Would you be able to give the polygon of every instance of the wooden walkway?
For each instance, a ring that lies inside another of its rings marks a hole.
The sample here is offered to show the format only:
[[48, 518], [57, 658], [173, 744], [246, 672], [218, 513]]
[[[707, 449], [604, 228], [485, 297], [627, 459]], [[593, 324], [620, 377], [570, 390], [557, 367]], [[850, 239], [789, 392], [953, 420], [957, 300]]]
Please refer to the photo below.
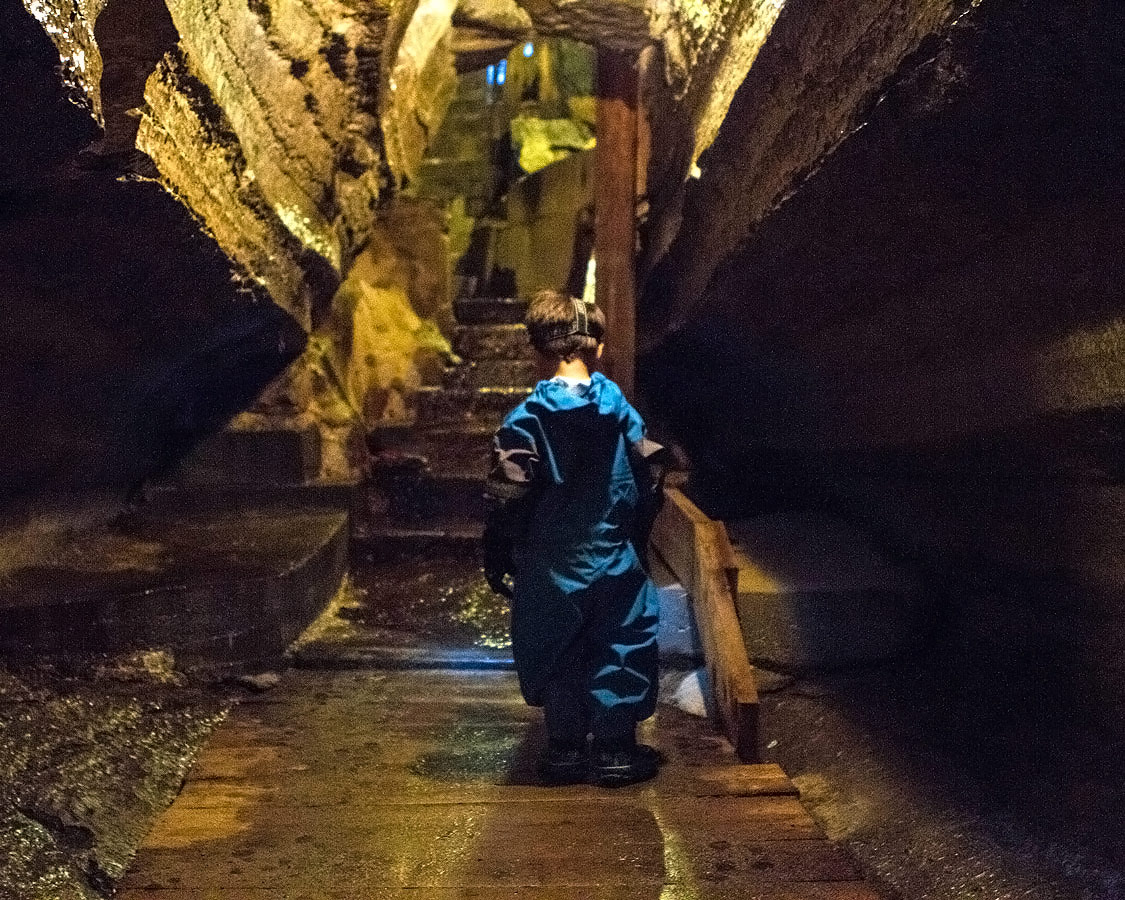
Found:
[[294, 672], [274, 691], [240, 705], [207, 745], [179, 797], [149, 834], [118, 896], [126, 900], [519, 900], [878, 900], [842, 851], [824, 838], [799, 802], [791, 783], [775, 765], [738, 765], [729, 744], [706, 723], [663, 706], [644, 736], [670, 758], [657, 781], [612, 791], [584, 785], [550, 789], [537, 784], [533, 768], [544, 739], [537, 712], [522, 705], [513, 675], [501, 672]]

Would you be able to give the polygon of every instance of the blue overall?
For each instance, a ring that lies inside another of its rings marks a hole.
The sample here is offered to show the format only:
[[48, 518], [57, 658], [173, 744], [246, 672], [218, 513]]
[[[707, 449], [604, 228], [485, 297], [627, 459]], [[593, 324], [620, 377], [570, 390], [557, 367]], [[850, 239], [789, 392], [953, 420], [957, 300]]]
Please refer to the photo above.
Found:
[[555, 740], [584, 741], [588, 732], [607, 740], [632, 734], [635, 724], [654, 713], [657, 683], [657, 592], [642, 567], [634, 543], [639, 490], [629, 458], [629, 447], [644, 437], [644, 423], [614, 382], [595, 372], [589, 384], [569, 384], [560, 380], [541, 381], [527, 400], [510, 413], [496, 433], [488, 494], [505, 502], [519, 520], [513, 529], [512, 554], [514, 593], [512, 604], [513, 653], [523, 696], [530, 705], [544, 706], [549, 735]]

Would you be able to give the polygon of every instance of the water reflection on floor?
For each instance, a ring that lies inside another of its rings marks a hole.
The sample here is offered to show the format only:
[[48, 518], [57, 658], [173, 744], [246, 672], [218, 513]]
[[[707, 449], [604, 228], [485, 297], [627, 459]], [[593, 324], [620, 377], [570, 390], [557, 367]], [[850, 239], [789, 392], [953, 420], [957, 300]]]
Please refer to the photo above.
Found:
[[504, 650], [511, 646], [507, 601], [490, 591], [475, 554], [446, 554], [438, 556], [419, 554], [389, 562], [366, 559], [361, 555], [354, 565], [352, 579], [355, 590], [354, 601], [340, 609], [339, 615], [360, 628], [396, 632], [427, 642], [439, 642], [450, 647], [468, 647]]

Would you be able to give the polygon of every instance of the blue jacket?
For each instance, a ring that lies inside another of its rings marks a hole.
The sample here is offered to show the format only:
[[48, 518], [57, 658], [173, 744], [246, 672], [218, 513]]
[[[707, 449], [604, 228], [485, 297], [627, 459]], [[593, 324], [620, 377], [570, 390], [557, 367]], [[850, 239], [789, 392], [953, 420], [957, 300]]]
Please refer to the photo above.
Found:
[[641, 566], [636, 546], [640, 529], [639, 507], [646, 488], [631, 455], [644, 436], [644, 422], [613, 382], [596, 372], [588, 385], [571, 385], [555, 379], [540, 382], [529, 397], [508, 415], [496, 433], [486, 493], [503, 511], [490, 519], [491, 541], [505, 540], [511, 545], [511, 571], [515, 585], [512, 612], [513, 653], [526, 700], [538, 704], [543, 684], [551, 677], [559, 660], [578, 641], [588, 645], [587, 655], [613, 657], [633, 680], [606, 701], [639, 705], [638, 719], [650, 714], [655, 692], [656, 593]]

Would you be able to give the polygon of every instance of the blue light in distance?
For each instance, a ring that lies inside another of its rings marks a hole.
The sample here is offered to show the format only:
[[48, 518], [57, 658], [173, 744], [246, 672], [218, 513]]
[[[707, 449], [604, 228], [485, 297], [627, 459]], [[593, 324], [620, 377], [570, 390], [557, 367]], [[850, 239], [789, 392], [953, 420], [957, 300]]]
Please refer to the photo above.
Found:
[[523, 48], [523, 56], [526, 58], [530, 58], [534, 53], [534, 44], [531, 42], [526, 42]]
[[496, 67], [496, 74], [495, 83], [498, 85], [502, 85], [506, 82], [507, 64], [507, 60], [501, 60]]
[[496, 65], [489, 65], [486, 69], [486, 84], [493, 87], [496, 83]]

